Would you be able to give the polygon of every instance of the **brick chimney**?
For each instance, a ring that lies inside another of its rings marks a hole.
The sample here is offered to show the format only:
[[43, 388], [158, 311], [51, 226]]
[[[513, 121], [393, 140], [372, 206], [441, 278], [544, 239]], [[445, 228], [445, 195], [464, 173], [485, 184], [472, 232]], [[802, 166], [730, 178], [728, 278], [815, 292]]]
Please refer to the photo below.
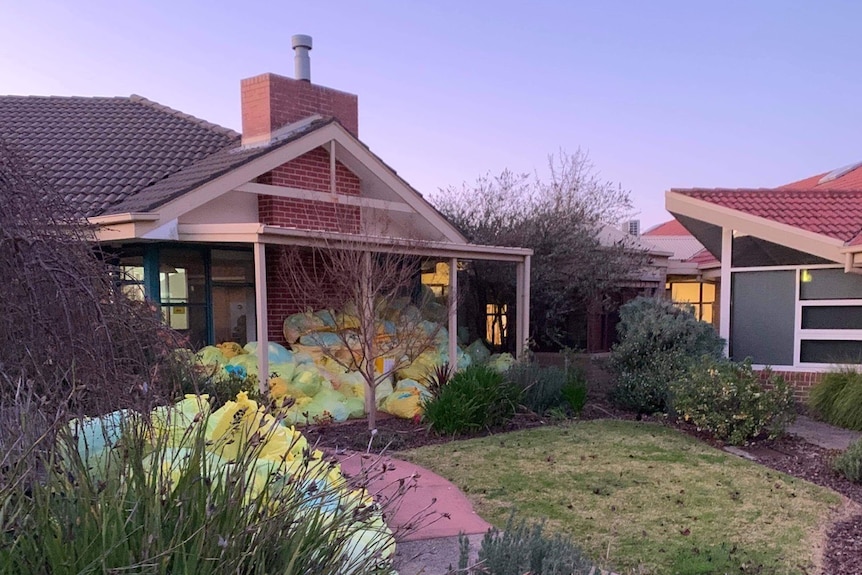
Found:
[[307, 36], [293, 36], [293, 44], [297, 54], [296, 71], [304, 79], [294, 79], [270, 73], [241, 80], [242, 130], [242, 141], [244, 145], [269, 141], [273, 132], [282, 127], [316, 114], [335, 118], [353, 135], [358, 136], [358, 99], [356, 95], [311, 83], [307, 52], [311, 49], [311, 38]]

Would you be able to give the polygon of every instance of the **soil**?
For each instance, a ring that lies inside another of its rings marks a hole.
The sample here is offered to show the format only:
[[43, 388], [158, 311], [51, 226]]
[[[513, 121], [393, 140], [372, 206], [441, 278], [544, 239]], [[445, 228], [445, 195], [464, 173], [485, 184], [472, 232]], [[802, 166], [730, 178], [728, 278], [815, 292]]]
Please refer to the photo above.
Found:
[[[798, 437], [786, 436], [778, 439], [755, 442], [742, 448], [760, 464], [831, 489], [843, 495], [856, 504], [849, 516], [845, 515], [828, 528], [826, 548], [824, 553], [823, 573], [830, 575], [862, 575], [862, 485], [851, 482], [831, 469], [830, 462], [837, 453], [808, 443]], [[378, 420], [378, 432], [371, 445], [372, 452], [395, 452], [450, 441], [454, 438], [433, 434], [418, 422], [384, 416]], [[367, 421], [359, 421], [308, 427], [303, 430], [310, 442], [327, 449], [365, 451], [368, 447]], [[586, 406], [581, 419], [618, 419], [635, 420], [641, 417], [620, 410], [603, 402], [594, 400]], [[505, 429], [495, 430], [495, 433], [531, 428], [554, 423], [533, 414], [519, 414]], [[682, 431], [720, 448], [724, 445], [689, 426], [674, 425]], [[488, 432], [471, 435], [476, 436], [488, 435]]]

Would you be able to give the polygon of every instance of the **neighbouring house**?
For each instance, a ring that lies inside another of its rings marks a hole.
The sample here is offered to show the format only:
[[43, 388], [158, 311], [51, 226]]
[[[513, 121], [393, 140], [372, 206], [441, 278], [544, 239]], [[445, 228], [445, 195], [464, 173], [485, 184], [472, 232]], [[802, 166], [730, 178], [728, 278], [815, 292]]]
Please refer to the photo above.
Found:
[[801, 396], [829, 370], [837, 366], [862, 364], [862, 193], [862, 162], [775, 188], [767, 189], [672, 189], [666, 193], [666, 209], [720, 262], [719, 331], [728, 342], [728, 355], [735, 360], [751, 359], [756, 367], [770, 367], [793, 383]]
[[[358, 96], [311, 83], [308, 55], [312, 39], [295, 35], [297, 79], [266, 73], [241, 81], [242, 135], [140, 97], [58, 97], [0, 96], [0, 138], [29, 161], [96, 229], [97, 240], [124, 271], [124, 289], [134, 297], [146, 297], [160, 307], [165, 321], [196, 346], [228, 341], [258, 341], [260, 373], [267, 373], [267, 341], [283, 342], [284, 317], [306, 309], [278, 280], [279, 252], [286, 245], [405, 252], [425, 258], [429, 269], [457, 269], [459, 261], [490, 260], [516, 263], [518, 309], [514, 320], [519, 354], [528, 338], [529, 315], [530, 249], [473, 245], [359, 138]], [[457, 275], [446, 272], [431, 279], [446, 278], [445, 292], [457, 306]], [[450, 357], [456, 357], [457, 309], [449, 309]]]
[[666, 275], [665, 296], [677, 305], [691, 310], [697, 319], [710, 323], [718, 330], [719, 326], [720, 262], [681, 224], [676, 220], [670, 220], [646, 230], [641, 237], [641, 241], [672, 254], [668, 260]]

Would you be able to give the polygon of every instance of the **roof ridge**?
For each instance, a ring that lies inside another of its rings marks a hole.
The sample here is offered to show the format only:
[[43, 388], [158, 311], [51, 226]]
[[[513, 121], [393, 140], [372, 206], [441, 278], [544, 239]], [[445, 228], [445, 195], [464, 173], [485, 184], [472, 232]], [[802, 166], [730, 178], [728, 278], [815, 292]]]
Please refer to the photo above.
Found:
[[829, 193], [838, 194], [857, 194], [862, 193], [862, 186], [858, 189], [836, 189], [832, 188], [804, 189], [789, 189], [782, 187], [777, 188], [672, 188], [670, 192], [748, 192], [765, 193], [788, 194], [825, 194]]
[[234, 138], [238, 138], [242, 135], [231, 129], [202, 119], [192, 115], [159, 103], [137, 94], [132, 94], [127, 98], [132, 102], [147, 106], [153, 109], [193, 123], [201, 127], [212, 131], [216, 133]]

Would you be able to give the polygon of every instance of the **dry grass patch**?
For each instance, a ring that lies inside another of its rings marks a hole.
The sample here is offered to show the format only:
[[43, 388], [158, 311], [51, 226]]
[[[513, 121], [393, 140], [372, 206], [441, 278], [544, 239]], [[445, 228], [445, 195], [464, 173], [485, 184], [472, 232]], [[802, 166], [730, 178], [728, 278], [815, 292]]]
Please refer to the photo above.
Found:
[[761, 566], [758, 573], [810, 573], [819, 536], [818, 529], [841, 502], [839, 495], [804, 481], [743, 460], [656, 424], [619, 421], [590, 421], [424, 447], [401, 454], [453, 481], [471, 498], [479, 514], [497, 526], [503, 526], [513, 507], [525, 517], [547, 520], [548, 529], [570, 535], [593, 559], [627, 573], [709, 573], [713, 555], [726, 555], [735, 568], [753, 564]]

